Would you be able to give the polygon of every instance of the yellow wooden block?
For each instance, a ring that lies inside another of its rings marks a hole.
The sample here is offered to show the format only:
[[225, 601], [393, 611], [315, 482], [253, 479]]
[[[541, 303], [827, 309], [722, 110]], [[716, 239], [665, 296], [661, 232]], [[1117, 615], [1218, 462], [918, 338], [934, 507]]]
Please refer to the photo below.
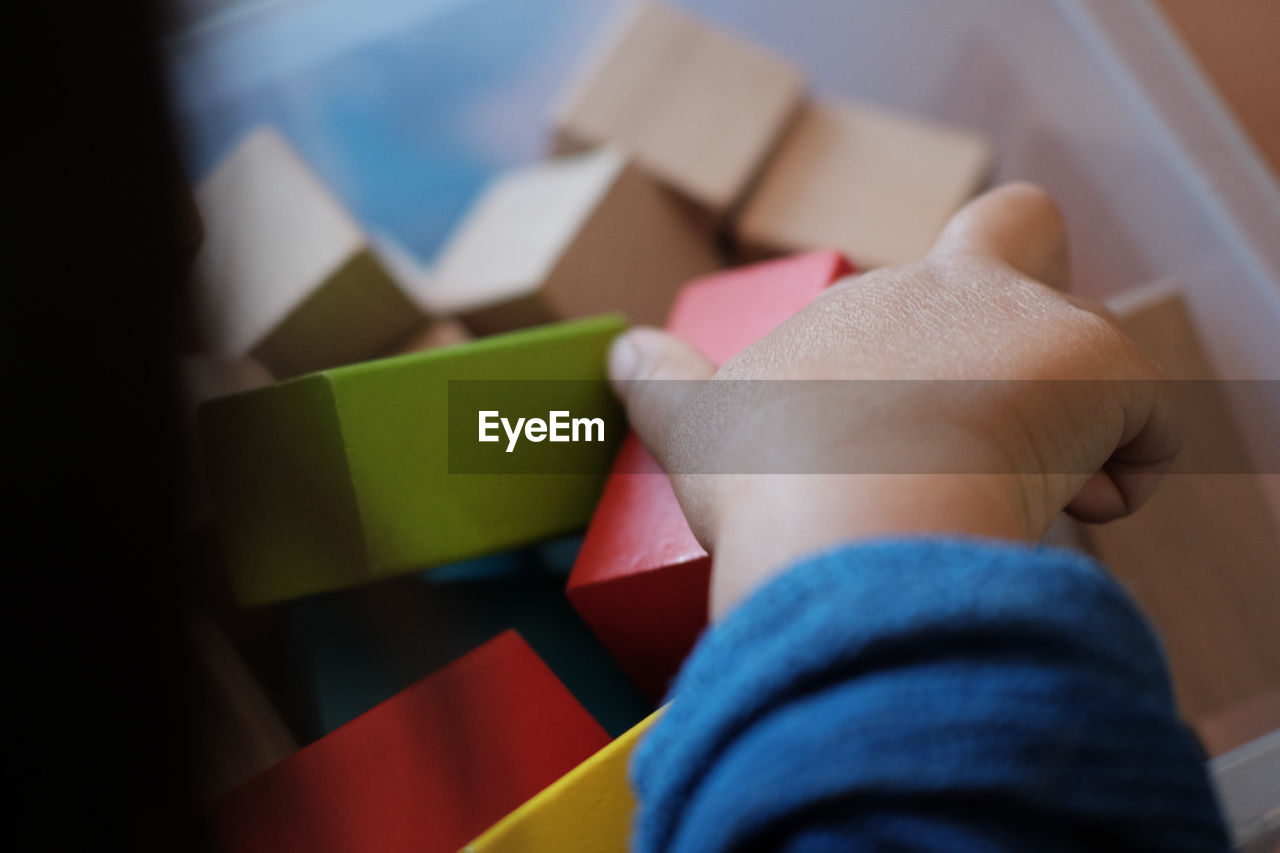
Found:
[[559, 853], [564, 850], [579, 853], [623, 853], [627, 852], [635, 801], [626, 776], [629, 760], [636, 743], [663, 712], [659, 709], [496, 824], [464, 849], [464, 853]]

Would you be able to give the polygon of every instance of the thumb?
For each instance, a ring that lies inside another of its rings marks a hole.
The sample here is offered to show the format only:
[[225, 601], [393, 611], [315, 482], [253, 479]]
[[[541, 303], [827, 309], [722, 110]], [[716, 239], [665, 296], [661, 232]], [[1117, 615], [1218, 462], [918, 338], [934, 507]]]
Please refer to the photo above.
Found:
[[1065, 224], [1059, 209], [1050, 196], [1039, 187], [1026, 183], [1010, 183], [989, 191], [970, 202], [953, 216], [936, 242], [931, 252], [934, 256], [955, 253], [993, 257], [1009, 265], [1022, 274], [1062, 292], [1068, 285], [1068, 254]]
[[656, 329], [640, 327], [626, 332], [613, 341], [608, 360], [608, 373], [615, 392], [623, 403], [632, 427], [649, 450], [665, 468], [673, 453], [677, 440], [676, 431], [680, 425], [679, 411], [685, 400], [716, 372], [716, 366], [693, 346], [670, 334]]

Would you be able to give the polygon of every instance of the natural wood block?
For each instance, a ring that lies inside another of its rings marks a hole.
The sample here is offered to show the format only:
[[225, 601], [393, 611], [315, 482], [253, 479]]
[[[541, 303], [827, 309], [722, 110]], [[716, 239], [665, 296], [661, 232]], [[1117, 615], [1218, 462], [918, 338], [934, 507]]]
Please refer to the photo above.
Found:
[[220, 800], [211, 816], [218, 848], [227, 851], [372, 851], [428, 853], [452, 853], [608, 743], [608, 737], [517, 633], [507, 631], [305, 748]]
[[630, 834], [636, 803], [628, 781], [628, 763], [636, 744], [663, 712], [659, 709], [500, 821], [465, 848], [464, 853], [559, 853], [564, 850], [579, 853], [620, 853], [629, 849]]
[[383, 269], [359, 226], [280, 134], [271, 129], [261, 129], [248, 136], [196, 190], [206, 237], [195, 265], [196, 308], [208, 350], [221, 357], [253, 356], [277, 377], [286, 377], [384, 355], [392, 344], [422, 322], [421, 312]]
[[979, 189], [987, 171], [990, 154], [984, 139], [968, 131], [859, 104], [839, 102], [808, 103], [752, 191], [734, 225], [735, 239], [746, 256], [754, 257], [824, 248], [840, 249], [858, 265], [867, 268], [910, 261], [925, 254], [951, 215]]
[[[707, 623], [710, 560], [690, 530], [667, 476], [635, 436], [627, 435], [582, 544], [566, 590], [572, 604], [629, 675], [651, 699], [658, 700]], [[719, 273], [694, 281], [681, 291], [667, 324], [668, 330], [695, 345], [717, 364], [724, 362], [803, 308], [826, 287], [853, 270], [838, 252], [810, 254]]]
[[199, 776], [202, 795], [210, 801], [267, 770], [298, 750], [297, 742], [233, 646], [211, 622], [198, 614], [190, 619], [190, 632], [196, 657], [194, 706], [197, 712], [199, 739]]
[[[1194, 722], [1216, 717], [1280, 687], [1280, 532], [1256, 476], [1234, 472], [1250, 470], [1250, 462], [1220, 389], [1205, 381], [1195, 385], [1196, 411], [1189, 411], [1182, 452], [1150, 500], [1131, 517], [1103, 525], [1082, 527], [1089, 546], [1113, 574], [1133, 592], [1164, 638], [1182, 711]], [[1110, 302], [1128, 334], [1175, 379], [1210, 380], [1214, 374], [1181, 296], [1169, 286], [1158, 285]], [[1280, 729], [1280, 717], [1270, 727]]]
[[[607, 435], [594, 442], [553, 446], [571, 449], [578, 464], [571, 473], [451, 474], [451, 380], [512, 380], [499, 385], [536, 390], [541, 384], [522, 380], [586, 380], [556, 384], [550, 407], [616, 424], [621, 416], [605, 379], [606, 350], [625, 325], [618, 316], [602, 316], [324, 371], [210, 403], [201, 410], [202, 444], [232, 588], [241, 604], [266, 603], [473, 558], [571, 532], [587, 522], [621, 436]], [[456, 427], [464, 439], [476, 436], [477, 414], [461, 412]]]
[[567, 153], [608, 142], [633, 156], [645, 169], [717, 217], [730, 210], [759, 171], [801, 103], [805, 85], [801, 74], [781, 57], [668, 5], [643, 1], [630, 7], [567, 91], [554, 116], [556, 150]]
[[484, 334], [606, 311], [620, 311], [635, 323], [660, 324], [677, 289], [688, 280], [718, 267], [720, 262], [710, 234], [683, 203], [635, 167], [619, 151], [607, 149], [530, 166], [507, 173], [490, 185], [442, 250], [423, 301], [433, 315], [459, 316], [477, 333]]
[[471, 333], [461, 321], [451, 318], [430, 319], [393, 348], [395, 354], [404, 354], [419, 352], [462, 344], [472, 339]]
[[1280, 686], [1266, 692], [1229, 706], [1223, 710], [1200, 718], [1196, 722], [1196, 729], [1208, 754], [1212, 756], [1220, 755], [1263, 737], [1280, 727]]

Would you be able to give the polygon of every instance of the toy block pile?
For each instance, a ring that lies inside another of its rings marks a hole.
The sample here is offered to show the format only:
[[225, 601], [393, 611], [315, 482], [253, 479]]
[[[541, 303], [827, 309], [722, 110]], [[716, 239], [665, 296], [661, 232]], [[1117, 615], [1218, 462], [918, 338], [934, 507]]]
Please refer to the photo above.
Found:
[[[292, 665], [307, 674], [318, 724], [263, 747], [252, 733], [281, 730], [258, 692], [237, 686], [243, 761], [222, 776], [240, 782], [209, 805], [222, 850], [620, 850], [631, 818], [624, 761], [706, 623], [710, 557], [691, 533], [668, 480], [633, 434], [577, 446], [582, 467], [558, 473], [464, 473], [450, 466], [451, 382], [562, 383], [562, 408], [616, 422], [620, 415], [605, 378], [606, 348], [627, 323], [663, 324], [721, 364], [857, 270], [922, 256], [949, 216], [982, 186], [990, 155], [982, 139], [967, 130], [866, 105], [809, 96], [801, 71], [778, 55], [670, 6], [642, 1], [629, 9], [568, 89], [551, 121], [549, 159], [497, 175], [427, 267], [385, 238], [367, 234], [279, 132], [265, 128], [247, 136], [197, 190], [206, 236], [195, 265], [200, 359], [187, 384], [190, 399], [203, 402], [198, 433], [209, 496], [192, 498], [194, 519], [211, 501], [230, 590], [241, 608], [276, 609], [290, 627]], [[586, 531], [568, 572], [563, 537]], [[237, 685], [250, 678], [246, 666], [226, 664]]]

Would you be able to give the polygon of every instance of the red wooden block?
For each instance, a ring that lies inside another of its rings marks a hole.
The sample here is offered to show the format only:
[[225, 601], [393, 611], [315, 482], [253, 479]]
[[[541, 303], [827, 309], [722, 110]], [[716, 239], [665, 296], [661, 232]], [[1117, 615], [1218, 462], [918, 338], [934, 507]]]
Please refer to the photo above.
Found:
[[452, 853], [609, 742], [607, 735], [518, 634], [507, 631], [235, 789], [216, 804], [211, 818], [220, 849], [229, 851], [446, 851]]
[[[572, 604], [632, 678], [651, 698], [659, 699], [707, 622], [710, 559], [690, 530], [667, 477], [633, 434], [626, 438], [585, 537], [566, 590]], [[694, 345], [717, 364], [722, 364], [804, 307], [826, 287], [854, 270], [839, 252], [805, 254], [707, 276], [691, 282], [679, 293], [666, 328]]]

